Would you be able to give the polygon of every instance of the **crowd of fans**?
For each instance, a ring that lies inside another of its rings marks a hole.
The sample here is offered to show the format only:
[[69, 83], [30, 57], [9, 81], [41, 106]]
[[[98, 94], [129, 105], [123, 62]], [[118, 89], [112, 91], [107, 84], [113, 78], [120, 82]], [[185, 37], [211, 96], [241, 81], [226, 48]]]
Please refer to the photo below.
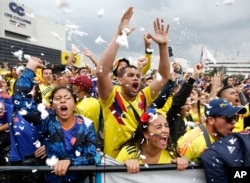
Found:
[[[9, 66], [7, 60], [3, 60], [0, 71], [0, 152], [2, 165], [49, 165], [52, 158], [58, 160], [53, 164], [54, 172], [45, 174], [37, 173], [25, 175], [21, 173], [6, 176], [10, 182], [74, 182], [87, 182], [88, 175], [81, 172], [74, 173], [67, 172], [68, 166], [74, 166], [95, 164], [96, 153], [100, 151], [126, 165], [129, 173], [139, 173], [140, 164], [176, 163], [178, 170], [184, 170], [190, 161], [199, 162], [204, 161], [207, 182], [220, 182], [227, 179], [228, 175], [225, 169], [222, 177], [218, 174], [211, 173], [212, 162], [216, 162], [216, 157], [213, 153], [214, 147], [210, 145], [215, 143], [216, 147], [224, 143], [218, 143], [219, 139], [236, 134], [236, 138], [243, 139], [242, 130], [247, 138], [249, 133], [247, 130], [250, 124], [249, 110], [250, 94], [250, 77], [240, 77], [227, 75], [218, 71], [212, 76], [204, 72], [204, 66], [202, 62], [195, 64], [193, 73], [186, 73], [178, 61], [174, 61], [171, 66], [169, 57], [173, 54], [170, 46], [168, 48], [168, 36], [169, 26], [161, 19], [156, 19], [153, 24], [155, 32], [143, 35], [145, 46], [145, 58], [138, 58], [138, 66], [133, 66], [127, 58], [115, 58], [120, 46], [116, 41], [126, 30], [128, 35], [135, 29], [128, 25], [133, 13], [133, 8], [129, 8], [122, 16], [117, 32], [99, 60], [94, 57], [90, 50], [86, 49], [82, 52], [94, 63], [93, 69], [89, 66], [81, 67], [75, 66], [72, 59], [78, 52], [73, 47], [67, 65], [44, 65], [41, 59], [36, 57], [31, 57], [25, 65]], [[158, 70], [150, 72], [153, 51], [149, 48], [152, 42], [158, 45], [160, 58]], [[222, 161], [223, 152], [228, 151], [220, 147], [218, 153]], [[217, 168], [223, 171], [223, 167], [232, 165], [224, 162]], [[249, 163], [243, 156], [239, 157], [245, 162]]]

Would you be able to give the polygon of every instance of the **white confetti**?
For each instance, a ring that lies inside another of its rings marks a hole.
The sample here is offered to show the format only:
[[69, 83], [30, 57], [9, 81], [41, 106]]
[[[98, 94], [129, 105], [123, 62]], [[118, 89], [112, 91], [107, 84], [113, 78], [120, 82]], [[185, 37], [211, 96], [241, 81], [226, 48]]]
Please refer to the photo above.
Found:
[[21, 109], [20, 111], [19, 109], [19, 114], [23, 116], [23, 115], [27, 115], [27, 111], [23, 109]]
[[47, 158], [46, 161], [46, 165], [50, 166], [51, 167], [55, 165], [58, 161], [58, 158], [57, 157], [53, 155], [51, 158]]
[[73, 11], [72, 9], [69, 9], [65, 7], [63, 7], [62, 10], [64, 14], [67, 14]]
[[37, 149], [38, 148], [41, 147], [41, 142], [38, 140], [33, 143]]
[[176, 19], [175, 17], [173, 21], [177, 24], [180, 25], [180, 18], [176, 17]]
[[219, 7], [220, 5], [219, 1], [218, 3], [217, 1], [215, 4], [216, 7]]
[[69, 5], [69, 0], [57, 0], [56, 2], [56, 6], [59, 8], [68, 7]]
[[23, 55], [23, 50], [19, 50], [11, 53], [20, 60], [21, 60], [21, 59]]
[[161, 81], [162, 79], [162, 77], [157, 71], [156, 76], [156, 80]]
[[97, 39], [95, 41], [96, 44], [101, 45], [103, 43], [107, 43], [107, 41], [105, 40], [99, 35]]
[[32, 172], [32, 173], [36, 173], [38, 170], [37, 169], [33, 169]]
[[76, 157], [78, 157], [82, 154], [80, 152], [76, 150], [75, 153]]
[[116, 40], [116, 43], [121, 46], [126, 46], [124, 47], [128, 48], [128, 44], [127, 35], [125, 31], [123, 29], [122, 34], [123, 35], [118, 36]]
[[100, 19], [104, 14], [104, 9], [102, 7], [98, 12], [97, 14]]
[[60, 41], [62, 41], [62, 38], [56, 33], [52, 31], [50, 33], [56, 38]]
[[224, 0], [222, 4], [225, 5], [230, 6], [235, 3], [235, 0]]
[[140, 27], [139, 29], [141, 32], [145, 31], [145, 28], [144, 27]]
[[32, 57], [30, 55], [26, 54], [24, 54], [24, 58], [27, 60], [28, 60]]
[[73, 52], [78, 54], [80, 51], [73, 43], [71, 46], [71, 49]]

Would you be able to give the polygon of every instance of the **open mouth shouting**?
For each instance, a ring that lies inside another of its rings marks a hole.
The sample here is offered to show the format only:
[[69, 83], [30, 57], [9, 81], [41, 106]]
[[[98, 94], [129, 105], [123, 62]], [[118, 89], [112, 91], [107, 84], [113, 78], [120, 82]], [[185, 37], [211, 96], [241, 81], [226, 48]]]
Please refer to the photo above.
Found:
[[134, 82], [132, 85], [132, 91], [135, 93], [137, 93], [139, 89], [139, 87], [140, 87], [138, 82]]

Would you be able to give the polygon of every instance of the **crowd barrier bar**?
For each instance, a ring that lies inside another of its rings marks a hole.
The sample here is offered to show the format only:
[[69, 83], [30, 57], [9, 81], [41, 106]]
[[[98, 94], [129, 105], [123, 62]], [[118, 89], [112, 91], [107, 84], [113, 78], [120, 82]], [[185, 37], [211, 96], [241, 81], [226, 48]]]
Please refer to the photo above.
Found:
[[[68, 170], [69, 171], [80, 171], [96, 173], [99, 172], [126, 172], [127, 170], [125, 166], [123, 165], [119, 165], [111, 166], [113, 165], [103, 166], [91, 166], [88, 165], [84, 166], [70, 166]], [[0, 172], [16, 172], [35, 171], [48, 172], [53, 170], [53, 168], [48, 166], [0, 166]], [[156, 165], [147, 165], [149, 166], [141, 165], [140, 167], [140, 171], [148, 171], [167, 170], [176, 170], [176, 165], [174, 164], [158, 164]], [[202, 168], [202, 165], [200, 164], [191, 164], [186, 168], [189, 169], [198, 169]]]

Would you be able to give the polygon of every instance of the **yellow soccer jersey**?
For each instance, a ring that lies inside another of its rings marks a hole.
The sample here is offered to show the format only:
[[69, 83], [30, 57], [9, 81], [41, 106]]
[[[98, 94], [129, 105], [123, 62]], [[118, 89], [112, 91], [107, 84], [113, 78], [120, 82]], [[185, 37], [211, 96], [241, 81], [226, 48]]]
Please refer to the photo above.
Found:
[[240, 114], [238, 121], [236, 121], [233, 131], [234, 132], [241, 132], [244, 128], [244, 118], [242, 114]]
[[135, 116], [133, 109], [137, 112], [138, 116], [141, 116], [146, 110], [152, 102], [151, 92], [149, 87], [146, 87], [138, 93], [135, 100], [130, 102], [126, 101], [121, 94], [117, 88], [118, 87], [114, 87], [110, 95], [107, 100], [100, 100], [102, 107], [103, 111], [104, 123], [104, 153], [116, 159], [116, 157], [122, 144], [126, 142], [130, 138], [132, 134], [138, 126], [138, 122]]
[[86, 98], [85, 98], [79, 101], [78, 102], [75, 109], [75, 114], [83, 115], [83, 116], [88, 118], [92, 120], [93, 122], [95, 131], [98, 132], [99, 123], [100, 109], [100, 105], [99, 101], [96, 98], [90, 97]]
[[[193, 109], [190, 109], [189, 114], [191, 115], [193, 122], [201, 122], [200, 118], [198, 114], [199, 113], [195, 113], [191, 110]], [[204, 111], [204, 106], [200, 106], [200, 111], [201, 117], [204, 117], [205, 116]]]
[[[207, 147], [205, 139], [203, 133], [199, 127], [197, 127], [184, 134], [184, 135], [179, 138], [178, 143], [179, 153], [183, 156], [190, 160], [195, 162], [199, 162], [199, 158], [203, 152]], [[215, 141], [209, 134], [210, 142], [212, 143]]]
[[[143, 164], [141, 160], [141, 157], [138, 148], [134, 146], [124, 146], [121, 150], [116, 158], [116, 160], [122, 163], [123, 163], [127, 160], [132, 159], [138, 159], [140, 164]], [[162, 150], [161, 153], [160, 157], [157, 164], [162, 164], [171, 163], [171, 159], [172, 159], [168, 151], [166, 150]], [[147, 158], [146, 156], [145, 158]]]
[[163, 110], [166, 114], [168, 112], [171, 107], [173, 100], [173, 95], [170, 95], [162, 108], [162, 112]]
[[10, 90], [9, 94], [12, 96], [14, 91], [14, 87], [16, 80], [16, 78], [12, 77], [9, 82], [10, 82]]
[[248, 117], [249, 115], [249, 106], [248, 103], [245, 107], [247, 111], [245, 114], [239, 114], [239, 118], [237, 122], [236, 120], [235, 126], [233, 130], [233, 132], [241, 132], [244, 128], [244, 117]]
[[50, 101], [49, 99], [53, 89], [54, 89], [52, 85], [47, 86], [43, 84], [39, 84], [39, 88], [41, 92], [43, 101], [43, 103], [44, 101], [46, 106], [50, 106]]

